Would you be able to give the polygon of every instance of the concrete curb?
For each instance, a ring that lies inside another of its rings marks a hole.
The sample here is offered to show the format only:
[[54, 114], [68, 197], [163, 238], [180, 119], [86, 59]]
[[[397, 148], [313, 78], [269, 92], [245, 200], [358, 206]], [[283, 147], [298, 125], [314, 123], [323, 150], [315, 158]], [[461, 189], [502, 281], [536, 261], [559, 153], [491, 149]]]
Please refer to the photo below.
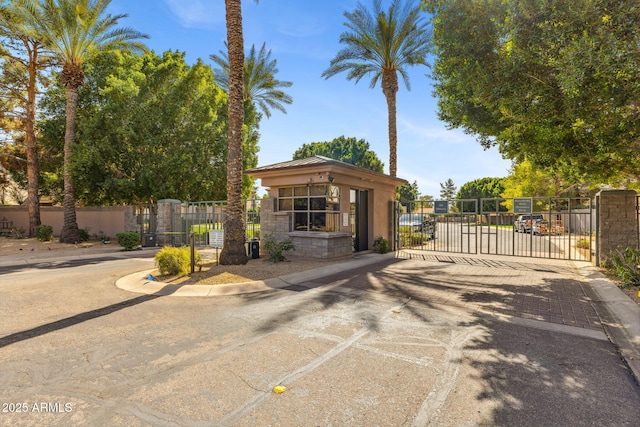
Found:
[[375, 253], [361, 255], [354, 259], [349, 259], [342, 263], [333, 264], [302, 272], [285, 275], [277, 278], [260, 281], [254, 281], [231, 284], [213, 285], [174, 285], [147, 279], [153, 269], [131, 274], [117, 280], [115, 285], [120, 289], [131, 292], [144, 294], [163, 295], [182, 297], [211, 297], [243, 294], [284, 288], [290, 286], [308, 282], [346, 270], [349, 270], [395, 258], [395, 252], [382, 255]]
[[584, 263], [576, 266], [580, 273], [586, 280], [597, 299], [593, 302], [597, 305], [597, 311], [601, 317], [603, 326], [609, 338], [627, 364], [637, 383], [640, 384], [640, 306], [633, 301], [591, 264]]

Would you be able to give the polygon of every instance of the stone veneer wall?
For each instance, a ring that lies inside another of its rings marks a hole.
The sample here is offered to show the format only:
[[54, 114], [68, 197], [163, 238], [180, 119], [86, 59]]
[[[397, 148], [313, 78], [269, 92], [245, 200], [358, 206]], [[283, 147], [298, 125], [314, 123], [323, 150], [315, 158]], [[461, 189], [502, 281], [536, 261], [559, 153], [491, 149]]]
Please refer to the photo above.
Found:
[[268, 198], [262, 200], [260, 217], [261, 225], [261, 239], [267, 235], [271, 235], [278, 241], [290, 239], [295, 246], [295, 250], [287, 253], [287, 256], [321, 259], [335, 259], [347, 257], [351, 257], [353, 245], [351, 234], [342, 232], [322, 232], [292, 231], [291, 212], [276, 212], [275, 209], [276, 198]]
[[598, 213], [598, 218], [596, 242], [597, 247], [596, 252], [596, 261], [597, 265], [609, 258], [609, 254], [617, 248], [625, 248], [629, 246], [638, 247], [639, 241], [638, 225], [637, 196], [635, 191], [629, 190], [603, 190], [597, 194], [598, 201], [597, 205]]
[[296, 248], [291, 252], [292, 256], [308, 258], [323, 259], [327, 260], [351, 257], [353, 245], [351, 233], [339, 232], [316, 232], [299, 231], [289, 233], [289, 237]]

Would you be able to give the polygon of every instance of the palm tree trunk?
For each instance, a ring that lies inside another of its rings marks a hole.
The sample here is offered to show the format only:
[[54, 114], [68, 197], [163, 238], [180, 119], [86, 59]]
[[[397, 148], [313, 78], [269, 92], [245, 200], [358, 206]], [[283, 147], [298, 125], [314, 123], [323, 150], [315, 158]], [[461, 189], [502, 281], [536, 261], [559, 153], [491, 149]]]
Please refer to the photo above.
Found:
[[40, 209], [38, 193], [38, 157], [34, 125], [35, 121], [36, 97], [37, 52], [35, 49], [29, 54], [34, 59], [29, 62], [29, 68], [27, 96], [26, 121], [25, 125], [26, 137], [27, 179], [27, 202], [29, 221], [29, 225], [28, 236], [32, 238], [35, 234], [35, 228], [41, 224]]
[[75, 201], [75, 192], [70, 170], [71, 159], [73, 144], [75, 140], [76, 118], [76, 114], [78, 98], [78, 89], [73, 85], [67, 85], [66, 90], [66, 123], [64, 147], [63, 173], [64, 187], [64, 200], [63, 204], [64, 214], [64, 220], [63, 227], [60, 234], [60, 241], [64, 243], [75, 243], [79, 242], [79, 231], [76, 218]]
[[383, 70], [382, 81], [382, 89], [387, 101], [388, 109], [388, 127], [389, 147], [390, 151], [389, 156], [389, 175], [396, 178], [397, 168], [397, 135], [396, 112], [396, 95], [398, 91], [398, 82], [397, 75], [395, 70]]
[[228, 139], [227, 180], [227, 197], [228, 201], [224, 226], [224, 242], [219, 261], [223, 265], [233, 265], [246, 264], [248, 260], [245, 248], [246, 233], [245, 229], [242, 200], [243, 150], [242, 145], [243, 137], [244, 107], [243, 75], [244, 61], [244, 49], [241, 7], [241, 0], [225, 0], [229, 64]]

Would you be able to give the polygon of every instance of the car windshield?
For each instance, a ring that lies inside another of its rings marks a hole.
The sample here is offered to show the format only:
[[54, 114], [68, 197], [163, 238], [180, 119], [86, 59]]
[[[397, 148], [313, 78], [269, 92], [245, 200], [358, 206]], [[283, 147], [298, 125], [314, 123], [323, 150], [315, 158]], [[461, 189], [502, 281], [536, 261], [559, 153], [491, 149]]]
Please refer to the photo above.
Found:
[[400, 216], [400, 221], [404, 223], [420, 223], [423, 221], [424, 217], [423, 215], [417, 214], [404, 214]]

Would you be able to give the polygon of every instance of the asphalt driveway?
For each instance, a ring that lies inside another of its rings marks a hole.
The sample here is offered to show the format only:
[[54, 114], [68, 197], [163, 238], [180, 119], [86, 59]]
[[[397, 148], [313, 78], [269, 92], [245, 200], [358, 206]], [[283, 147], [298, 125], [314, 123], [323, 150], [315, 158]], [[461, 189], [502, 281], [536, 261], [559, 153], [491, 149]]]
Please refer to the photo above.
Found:
[[[303, 426], [444, 426], [635, 425], [640, 417], [640, 391], [617, 348], [611, 343], [593, 291], [576, 263], [564, 261], [541, 263], [537, 261], [434, 254], [435, 258], [408, 255], [403, 258], [373, 256], [327, 273], [289, 277], [278, 286], [262, 292], [216, 297], [177, 297], [168, 292], [154, 295], [125, 292], [114, 284], [119, 278], [150, 267], [150, 259], [115, 257], [101, 259], [66, 260], [18, 268], [4, 267], [0, 279], [0, 425], [14, 425]], [[272, 392], [276, 384], [288, 388], [282, 394]]]

